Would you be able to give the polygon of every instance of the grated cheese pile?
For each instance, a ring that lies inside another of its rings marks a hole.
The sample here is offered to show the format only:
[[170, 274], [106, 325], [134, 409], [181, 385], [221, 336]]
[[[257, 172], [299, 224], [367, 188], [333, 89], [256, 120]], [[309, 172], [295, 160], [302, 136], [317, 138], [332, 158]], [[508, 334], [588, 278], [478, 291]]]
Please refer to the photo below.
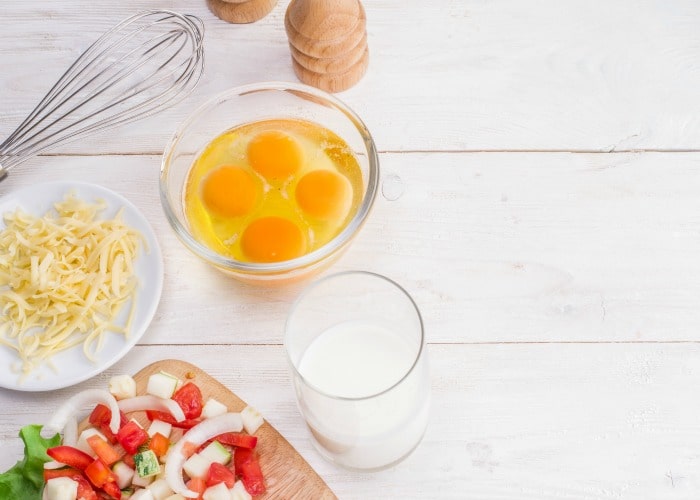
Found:
[[3, 319], [0, 329], [0, 343], [16, 350], [21, 361], [21, 372], [27, 374], [54, 354], [82, 343], [85, 355], [93, 361], [102, 344], [105, 331], [113, 331], [128, 336], [135, 300], [131, 300], [131, 310], [124, 326], [115, 325], [116, 318], [123, 306], [134, 296], [138, 283], [133, 266], [142, 236], [121, 221], [121, 211], [114, 219], [98, 220], [97, 215], [106, 208], [105, 202], [87, 203], [69, 194], [49, 212], [40, 218], [17, 211], [3, 215], [6, 226], [0, 233], [0, 309]]

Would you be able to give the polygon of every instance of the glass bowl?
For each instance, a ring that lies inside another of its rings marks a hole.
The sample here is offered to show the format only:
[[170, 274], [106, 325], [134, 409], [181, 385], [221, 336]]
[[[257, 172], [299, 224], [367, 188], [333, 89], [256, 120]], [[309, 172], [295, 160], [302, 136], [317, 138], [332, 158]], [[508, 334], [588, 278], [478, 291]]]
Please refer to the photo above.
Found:
[[[189, 250], [216, 268], [242, 281], [257, 284], [282, 284], [300, 280], [316, 274], [327, 267], [345, 250], [361, 228], [369, 213], [377, 193], [379, 180], [379, 167], [377, 151], [368, 129], [356, 114], [338, 99], [318, 89], [301, 84], [281, 82], [268, 82], [237, 87], [214, 97], [200, 107], [180, 126], [167, 146], [163, 155], [160, 178], [160, 196], [166, 217], [179, 238]], [[235, 126], [257, 121], [282, 118], [304, 120], [316, 123], [335, 133], [347, 143], [358, 161], [362, 174], [363, 195], [357, 211], [340, 233], [320, 248], [294, 259], [271, 263], [255, 263], [239, 261], [218, 253], [196, 239], [190, 230], [185, 211], [184, 192], [190, 168], [203, 149], [216, 137]]]

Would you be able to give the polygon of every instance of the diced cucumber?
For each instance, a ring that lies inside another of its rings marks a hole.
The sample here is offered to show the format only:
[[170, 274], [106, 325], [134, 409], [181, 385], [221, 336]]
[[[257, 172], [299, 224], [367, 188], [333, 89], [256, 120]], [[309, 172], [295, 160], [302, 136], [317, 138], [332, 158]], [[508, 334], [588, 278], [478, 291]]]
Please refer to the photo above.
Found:
[[67, 477], [58, 477], [49, 480], [46, 482], [45, 491], [46, 497], [50, 500], [77, 500], [78, 483], [72, 479]]
[[134, 455], [134, 462], [137, 475], [143, 478], [157, 475], [161, 470], [160, 464], [156, 455], [152, 450], [145, 450]]
[[164, 399], [168, 399], [172, 397], [176, 389], [178, 380], [176, 377], [162, 372], [153, 374], [149, 377], [146, 391], [147, 393]]
[[136, 397], [136, 381], [129, 375], [119, 375], [111, 378], [109, 382], [109, 391], [117, 400], [131, 398]]
[[133, 483], [132, 482], [134, 477], [135, 471], [125, 463], [122, 461], [118, 461], [112, 466], [112, 470], [117, 477], [117, 484], [120, 489], [124, 489]]
[[209, 468], [211, 462], [203, 457], [199, 454], [195, 453], [184, 463], [183, 468], [184, 472], [191, 478], [205, 478]]
[[198, 454], [207, 460], [208, 460], [209, 464], [216, 462], [225, 465], [231, 460], [231, 453], [222, 445], [218, 441], [214, 441], [211, 443]]
[[96, 435], [100, 437], [106, 441], [108, 439], [100, 431], [94, 428], [88, 428], [83, 430], [78, 439], [75, 447], [93, 457], [94, 458], [97, 456], [93, 449], [89, 445], [87, 442], [88, 438], [94, 435]]
[[172, 425], [169, 423], [157, 419], [153, 420], [147, 432], [148, 432], [149, 437], [153, 437], [156, 433], [160, 433], [165, 437], [169, 438], [172, 430]]
[[165, 500], [169, 496], [173, 494], [174, 492], [170, 487], [165, 479], [157, 479], [147, 487], [151, 492], [155, 500]]
[[202, 416], [205, 418], [212, 418], [216, 416], [221, 415], [227, 412], [228, 410], [226, 406], [218, 401], [210, 397], [206, 402], [202, 410]]
[[204, 491], [203, 496], [203, 500], [230, 500], [231, 496], [228, 489], [223, 482], [208, 488]]
[[264, 420], [260, 412], [251, 406], [246, 406], [241, 412], [241, 416], [244, 427], [247, 433], [253, 435], [257, 430], [264, 422]]
[[241, 480], [237, 480], [234, 485], [229, 491], [231, 496], [231, 500], [252, 500], [252, 497], [245, 488], [245, 487]]

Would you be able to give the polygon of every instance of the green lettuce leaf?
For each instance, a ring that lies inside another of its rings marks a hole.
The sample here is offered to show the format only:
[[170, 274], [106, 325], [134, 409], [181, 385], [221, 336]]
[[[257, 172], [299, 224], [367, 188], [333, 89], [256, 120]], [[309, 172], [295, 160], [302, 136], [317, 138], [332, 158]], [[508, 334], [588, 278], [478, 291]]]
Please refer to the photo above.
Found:
[[43, 481], [43, 464], [51, 459], [46, 453], [46, 449], [59, 445], [61, 440], [59, 433], [49, 439], [42, 438], [40, 434], [41, 425], [27, 425], [20, 430], [19, 434], [24, 443], [24, 459], [19, 461], [10, 469], [4, 473], [0, 474], [0, 499], [27, 500], [40, 500]]

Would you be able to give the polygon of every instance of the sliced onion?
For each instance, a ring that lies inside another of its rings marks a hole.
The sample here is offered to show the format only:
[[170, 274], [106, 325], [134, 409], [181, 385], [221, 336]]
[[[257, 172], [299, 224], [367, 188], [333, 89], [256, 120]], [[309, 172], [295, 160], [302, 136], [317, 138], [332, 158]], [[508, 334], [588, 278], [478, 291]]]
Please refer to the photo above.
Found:
[[68, 399], [58, 410], [53, 416], [45, 428], [48, 432], [62, 432], [71, 418], [76, 419], [76, 414], [83, 408], [88, 405], [94, 406], [99, 403], [103, 404], [109, 408], [111, 412], [110, 430], [115, 434], [119, 431], [120, 419], [119, 408], [116, 400], [108, 391], [96, 389], [89, 389], [79, 393]]
[[153, 410], [160, 411], [168, 411], [178, 423], [185, 420], [184, 412], [177, 402], [171, 399], [166, 399], [151, 395], [145, 395], [143, 396], [138, 396], [121, 400], [117, 403], [119, 408], [126, 413], [137, 411]]
[[197, 498], [199, 494], [187, 488], [183, 480], [182, 472], [183, 466], [188, 457], [183, 454], [183, 448], [186, 442], [198, 447], [205, 442], [220, 434], [227, 432], [240, 432], [243, 427], [240, 413], [227, 413], [205, 420], [201, 423], [191, 428], [169, 451], [165, 467], [165, 479], [171, 489], [187, 498]]
[[58, 469], [65, 467], [65, 464], [55, 461], [49, 461], [44, 463], [43, 467], [45, 470], [49, 470]]
[[63, 440], [62, 444], [74, 447], [76, 446], [78, 438], [78, 424], [77, 420], [74, 415], [67, 419], [63, 432]]

